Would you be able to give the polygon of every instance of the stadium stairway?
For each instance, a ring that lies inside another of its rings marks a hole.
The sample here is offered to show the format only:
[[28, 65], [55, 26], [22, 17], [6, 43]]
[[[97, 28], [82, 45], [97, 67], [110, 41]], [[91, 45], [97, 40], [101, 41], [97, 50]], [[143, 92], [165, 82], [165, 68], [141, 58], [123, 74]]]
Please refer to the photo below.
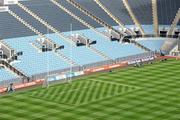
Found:
[[174, 48], [175, 47], [177, 46], [178, 42], [178, 40], [176, 39], [169, 39], [165, 41], [161, 48], [161, 52], [162, 50], [165, 54], [169, 54]]
[[178, 23], [180, 19], [180, 7], [179, 10], [178, 10], [174, 19], [172, 22], [170, 29], [168, 31], [167, 35], [173, 35], [173, 32]]
[[67, 41], [68, 42], [70, 42], [70, 44], [75, 44], [72, 42], [73, 41], [69, 39], [62, 34], [61, 34], [59, 30], [58, 30], [54, 27], [41, 18], [36, 14], [29, 9], [21, 3], [19, 2], [17, 5], [29, 14], [41, 23], [48, 28], [58, 35], [59, 37]]
[[[30, 24], [23, 19], [23, 18], [19, 16], [14, 12], [11, 10], [8, 11], [9, 13], [10, 14], [24, 25], [36, 34], [40, 36], [40, 38], [42, 38], [47, 42], [54, 48], [52, 49], [56, 49], [54, 46], [56, 43], [52, 40], [48, 38], [44, 35], [42, 34], [44, 33], [42, 33]], [[41, 47], [40, 49], [38, 44], [33, 44], [35, 43], [32, 44], [36, 49], [41, 50]]]
[[[57, 43], [53, 43], [55, 42], [51, 40], [44, 35], [36, 29], [33, 27], [28, 23], [20, 17], [15, 13], [13, 11], [9, 10], [8, 12], [23, 24], [34, 32], [42, 38], [45, 38], [43, 39], [47, 40], [54, 45], [55, 44]], [[69, 60], [71, 59], [67, 57], [61, 53], [60, 54], [60, 50], [59, 52], [53, 52], [56, 54], [61, 57], [61, 58], [67, 62], [72, 65], [79, 65], [77, 63], [73, 62], [71, 61], [73, 60]]]
[[[109, 9], [113, 14], [114, 15], [119, 19], [126, 25], [134, 25], [134, 24], [130, 16], [129, 15], [127, 10], [123, 4], [123, 1], [121, 0], [116, 0], [118, 1], [114, 0], [113, 2], [109, 0], [101, 0], [101, 3]], [[86, 6], [86, 8], [89, 6], [84, 3], [84, 6]], [[94, 14], [96, 12], [94, 9]], [[93, 10], [93, 9], [91, 10], [92, 12]]]
[[[113, 42], [105, 40], [106, 39], [101, 36], [97, 34], [96, 34], [91, 30], [87, 29], [87, 30], [74, 31], [81, 34], [86, 34], [87, 37], [91, 37], [91, 38], [96, 40], [97, 42], [98, 43], [93, 46], [94, 47], [100, 51], [102, 51], [111, 58], [114, 59], [127, 56], [143, 53], [145, 52], [145, 51], [141, 49], [138, 47], [137, 47], [133, 44], [121, 44], [120, 42], [116, 41]], [[101, 31], [102, 30], [104, 30], [104, 28], [96, 28]]]
[[[151, 25], [153, 24], [152, 17], [152, 4], [151, 0], [128, 0], [128, 2], [133, 12], [133, 14], [134, 14], [141, 25], [142, 27], [143, 28], [143, 26], [142, 25]], [[144, 31], [145, 33], [147, 32], [143, 29]]]
[[42, 51], [41, 48], [42, 50], [42, 45], [37, 41], [33, 42], [30, 44], [40, 52]]
[[132, 39], [130, 40], [131, 42], [132, 43], [136, 46], [140, 48], [145, 51], [150, 52], [152, 50], [148, 48], [143, 45]]
[[159, 31], [158, 18], [157, 5], [157, 0], [152, 0], [152, 12], [153, 22], [154, 28], [154, 32], [156, 35], [157, 37], [159, 35]]
[[[62, 33], [54, 27], [41, 18], [36, 14], [33, 12], [28, 8], [26, 6], [19, 2], [20, 3], [16, 4], [29, 14], [45, 26], [51, 30], [57, 35], [61, 38], [65, 40], [71, 44], [75, 45], [75, 43], [71, 39], [67, 37]], [[110, 60], [111, 58], [106, 55], [102, 52], [91, 46], [87, 46], [87, 48], [88, 48], [97, 54], [102, 57], [106, 60]], [[62, 56], [62, 52], [61, 54], [59, 50], [57, 53], [57, 54], [64, 58], [66, 58], [71, 64], [76, 65], [78, 65], [74, 63], [76, 62], [74, 62], [63, 55]], [[38, 44], [34, 44], [36, 43], [32, 44], [37, 47], [35, 48], [38, 48]]]
[[97, 30], [95, 30], [97, 29], [85, 21], [81, 18], [76, 15], [60, 4], [56, 1], [54, 0], [49, 0], [60, 9], [61, 9], [71, 16], [78, 21], [87, 27], [100, 35], [105, 37], [109, 39], [108, 36], [107, 36], [101, 32]]
[[[52, 51], [44, 52], [40, 52], [40, 53], [32, 46], [29, 44], [36, 40], [36, 39], [40, 37], [37, 35], [35, 36], [31, 36], [15, 38], [7, 39], [5, 39], [3, 40], [15, 50], [18, 51], [23, 51], [23, 55], [18, 57], [18, 60], [11, 63], [11, 65], [12, 65], [18, 69], [25, 72], [30, 77], [35, 75], [44, 73], [46, 74], [52, 71], [52, 72], [55, 71], [64, 69], [69, 68], [71, 64], [56, 54]], [[56, 43], [61, 44], [61, 43], [56, 42]], [[57, 40], [59, 41], [58, 37]], [[61, 49], [60, 51], [62, 52]], [[64, 50], [63, 48], [62, 50]]]
[[128, 12], [130, 16], [135, 24], [139, 29], [142, 35], [145, 35], [145, 33], [140, 23], [133, 12], [128, 2], [128, 0], [122, 0], [124, 5]]
[[7, 12], [0, 12], [1, 19], [0, 20], [0, 35], [1, 39], [12, 38], [21, 36], [25, 36], [34, 35], [34, 32], [33, 32], [26, 27], [20, 22]]
[[[98, 31], [93, 27], [90, 25], [89, 27], [89, 24], [85, 24], [87, 23], [80, 18], [71, 12], [61, 5], [56, 1], [54, 0], [49, 0], [52, 2], [61, 9], [65, 11], [66, 12], [79, 21], [85, 25], [89, 28], [93, 30], [97, 33], [99, 33], [109, 39], [106, 35], [101, 32]], [[133, 43], [138, 47], [146, 51], [149, 51], [149, 49], [137, 43], [135, 42], [137, 41], [132, 40], [132, 44]]]
[[97, 54], [104, 58], [106, 60], [110, 60], [112, 59], [103, 52], [99, 50], [92, 46], [89, 46], [91, 47], [87, 47], [96, 53]]
[[83, 13], [88, 16], [95, 21], [103, 26], [109, 30], [109, 29], [113, 31], [118, 34], [120, 35], [118, 36], [124, 36], [125, 34], [115, 29], [110, 25], [105, 22], [100, 18], [96, 16], [82, 6], [78, 3], [73, 0], [65, 0], [68, 2], [72, 5], [78, 9]]
[[105, 12], [117, 23], [120, 27], [124, 28], [124, 24], [117, 18], [115, 18], [117, 17], [113, 15], [110, 10], [107, 9], [100, 1], [101, 0], [94, 0], [94, 1], [98, 6], [104, 10], [104, 12]]
[[71, 59], [67, 57], [61, 52], [60, 51], [56, 51], [57, 54], [56, 55], [60, 56], [62, 58], [70, 63], [72, 64], [70, 65], [78, 66], [78, 64]]
[[106, 14], [116, 22], [119, 26], [120, 27], [124, 30], [126, 30], [126, 32], [130, 35], [136, 35], [134, 34], [136, 33], [131, 30], [127, 28], [126, 29], [122, 21], [116, 17], [116, 16], [112, 14], [110, 10], [108, 10], [108, 8], [103, 5], [100, 1], [101, 0], [94, 0], [95, 3], [102, 9], [103, 9]]
[[9, 13], [10, 14], [14, 17], [24, 25], [38, 35], [42, 38], [44, 38], [44, 39], [49, 41], [51, 44], [56, 44], [54, 42], [45, 36], [31, 25], [24, 20], [20, 17], [14, 12], [10, 10], [8, 11]]

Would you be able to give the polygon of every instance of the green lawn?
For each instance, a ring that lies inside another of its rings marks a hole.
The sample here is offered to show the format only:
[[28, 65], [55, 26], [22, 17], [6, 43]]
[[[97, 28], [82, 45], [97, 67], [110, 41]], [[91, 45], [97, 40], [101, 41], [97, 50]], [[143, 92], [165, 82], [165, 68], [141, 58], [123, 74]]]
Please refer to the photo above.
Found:
[[169, 60], [165, 62], [156, 63], [152, 65], [147, 65], [140, 68], [134, 68], [124, 69], [110, 73], [101, 73], [83, 77], [78, 80], [72, 82], [68, 84], [63, 84], [51, 86], [48, 88], [39, 88], [23, 92], [15, 93], [8, 95], [0, 97], [0, 120], [180, 120], [180, 61], [174, 60]]

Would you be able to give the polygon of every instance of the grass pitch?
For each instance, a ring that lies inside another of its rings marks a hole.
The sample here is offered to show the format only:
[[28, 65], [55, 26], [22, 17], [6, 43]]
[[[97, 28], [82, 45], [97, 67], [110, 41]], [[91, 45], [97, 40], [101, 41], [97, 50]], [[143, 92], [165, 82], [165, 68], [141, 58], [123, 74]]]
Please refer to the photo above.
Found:
[[38, 88], [33, 90], [17, 93], [12, 94], [0, 97], [0, 120], [179, 120], [180, 118], [180, 61], [176, 60], [169, 60], [165, 62], [156, 63], [152, 65], [146, 65], [141, 68], [130, 68], [112, 72], [113, 73], [101, 73], [83, 77], [78, 80], [74, 81], [69, 84], [63, 84], [51, 86], [47, 89], [48, 88]]

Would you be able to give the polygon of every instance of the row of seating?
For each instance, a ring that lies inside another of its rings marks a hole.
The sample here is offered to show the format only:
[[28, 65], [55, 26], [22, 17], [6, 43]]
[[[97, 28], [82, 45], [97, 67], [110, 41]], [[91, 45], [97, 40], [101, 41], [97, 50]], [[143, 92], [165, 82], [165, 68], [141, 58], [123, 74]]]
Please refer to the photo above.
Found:
[[[33, 75], [66, 68], [70, 67], [70, 64], [59, 57], [53, 52], [40, 53], [30, 44], [39, 37], [37, 36], [29, 36], [34, 34], [14, 18], [7, 13], [0, 13], [0, 15], [5, 16], [0, 19], [0, 25], [2, 25], [0, 32], [1, 38], [9, 38], [4, 41], [14, 49], [18, 51], [23, 51], [23, 55], [19, 59], [19, 60], [12, 63], [13, 66], [20, 70], [24, 72], [29, 76]], [[97, 44], [93, 45], [96, 49], [102, 52], [106, 55], [113, 59], [124, 57], [132, 55], [139, 54], [144, 52], [142, 49], [138, 48], [132, 44], [121, 44], [117, 41], [113, 42], [109, 41], [108, 39], [101, 36], [83, 26], [83, 25], [62, 11], [60, 11], [51, 3], [47, 0], [44, 1], [38, 0], [34, 1], [23, 1], [21, 2], [34, 12], [60, 31], [67, 31], [74, 30], [70, 32], [63, 33], [68, 36], [69, 34], [76, 33], [83, 34], [87, 37], [97, 41]], [[45, 35], [60, 45], [64, 45], [65, 47], [61, 52], [68, 57], [80, 65], [91, 64], [89, 63], [99, 62], [105, 60], [103, 58], [86, 47], [75, 47], [63, 40], [53, 33]], [[48, 33], [52, 33], [48, 29], [29, 15], [16, 5], [11, 5], [10, 9], [17, 13], [20, 16], [41, 32], [45, 34]], [[103, 3], [113, 11], [114, 9], [118, 13], [117, 17], [122, 20], [126, 24], [133, 24], [131, 19], [122, 3], [122, 4], [118, 2], [118, 6], [116, 5], [112, 7], [108, 0], [104, 0]], [[99, 17], [103, 17], [103, 20], [114, 25], [114, 22], [93, 2], [89, 0], [85, 2], [89, 2], [88, 6], [81, 0], [77, 1], [79, 2], [89, 10]], [[150, 40], [140, 40], [139, 43], [153, 50], [159, 50], [165, 40], [157, 40], [157, 42]], [[59, 2], [94, 26], [99, 27], [99, 25], [76, 9], [70, 5], [64, 0]], [[133, 9], [135, 12], [136, 16], [139, 16], [140, 7], [136, 8], [139, 4], [133, 4], [133, 1], [130, 0], [131, 6], [134, 5]], [[146, 18], [144, 17], [139, 20], [144, 24], [152, 24], [151, 20], [152, 16]], [[148, 2], [143, 0], [142, 5], [148, 5], [146, 13], [150, 13], [150, 7]], [[149, 29], [149, 27], [145, 26], [147, 31], [151, 31], [153, 34], [153, 27]], [[98, 30], [102, 31], [106, 30], [104, 28], [98, 28]], [[70, 25], [70, 23], [72, 23], [72, 30]], [[21, 36], [26, 36], [28, 37], [19, 37]], [[127, 27], [133, 27], [132, 25]], [[94, 6], [92, 9], [91, 5]], [[117, 10], [114, 8], [118, 7]], [[16, 38], [11, 38], [12, 37], [18, 37]], [[6, 73], [1, 72], [5, 75]], [[85, 30], [78, 30], [83, 29]]]
[[16, 13], [16, 14], [27, 22], [35, 28], [40, 32], [44, 34], [47, 34], [47, 32], [52, 33], [52, 31], [51, 30], [47, 30], [47, 27], [46, 27], [42, 24], [39, 22], [34, 18], [30, 15], [25, 12], [24, 10], [19, 7], [15, 5], [12, 5], [8, 8], [11, 10]]
[[[64, 11], [60, 11], [57, 7], [47, 0], [38, 0], [34, 1], [23, 1], [21, 2], [44, 19], [49, 23], [50, 23], [54, 26], [59, 30], [64, 31], [71, 31], [70, 24], [68, 23], [72, 23], [73, 27], [72, 29], [74, 30], [85, 29], [86, 27], [84, 26], [76, 20], [74, 20], [71, 16], [67, 15]], [[0, 16], [1, 16], [0, 23], [1, 28], [0, 29], [0, 37], [4, 39], [5, 38], [9, 38], [25, 36], [31, 35], [35, 34], [33, 32], [29, 30], [14, 18], [7, 13], [1, 11]], [[175, 0], [158, 0], [158, 14], [159, 24], [164, 25], [170, 25], [178, 9], [180, 4], [179, 1]], [[133, 0], [129, 0], [129, 2], [136, 16], [142, 25], [143, 24], [152, 24], [152, 16], [151, 5], [150, 0], [139, 0], [135, 1]], [[122, 20], [122, 21], [125, 25], [129, 25], [134, 24], [129, 16], [127, 11], [124, 6], [121, 0], [117, 1], [115, 1], [103, 0], [102, 3], [118, 18]], [[103, 20], [108, 23], [112, 25], [116, 25], [99, 7], [94, 1], [90, 0], [82, 1], [84, 0], [75, 0], [78, 2], [89, 10], [97, 16], [104, 19]], [[11, 5], [10, 8], [11, 9], [16, 12], [23, 18], [29, 22], [37, 28], [43, 33], [52, 32], [47, 30], [47, 28], [43, 26], [27, 14], [26, 14], [16, 5]], [[91, 24], [96, 27], [100, 27], [100, 25], [88, 17], [83, 14], [71, 5], [69, 4], [64, 0], [60, 1], [58, 1], [79, 16], [90, 23]]]
[[167, 38], [140, 38], [135, 40], [137, 41], [144, 46], [154, 51], [159, 51]]
[[2, 39], [9, 38], [13, 38], [21, 36], [24, 36], [33, 35], [34, 33], [28, 29], [21, 23], [18, 21], [12, 16], [9, 13], [5, 12], [0, 12], [0, 17], [1, 15], [0, 22], [0, 38]]
[[153, 24], [152, 21], [152, 9], [151, 0], [128, 0], [130, 6], [133, 11], [133, 12], [141, 24]]
[[30, 43], [31, 43], [39, 37], [37, 36], [33, 36], [29, 37], [24, 37], [18, 38], [6, 39], [5, 42], [9, 45], [16, 50], [18, 50], [23, 51], [23, 55], [19, 57], [19, 60], [14, 63], [12, 63], [14, 67], [15, 67], [20, 70], [25, 72], [26, 74], [30, 76], [36, 74], [42, 73], [55, 70], [63, 69], [69, 67], [69, 64], [61, 59], [56, 55], [52, 52], [39, 53]]
[[[107, 39], [102, 37], [102, 36], [95, 35], [93, 34], [95, 33], [90, 30], [84, 30], [80, 31], [75, 31], [78, 32], [87, 36], [87, 37], [91, 37], [93, 39], [97, 40], [97, 44], [94, 45], [95, 48], [103, 52], [113, 59], [119, 58], [121, 57], [128, 56], [136, 54], [137, 54], [145, 52], [141, 49], [137, 47], [132, 44], [122, 44], [116, 41], [112, 42]], [[105, 29], [103, 28], [97, 28], [101, 31], [102, 31]]]
[[[65, 46], [64, 49], [60, 50], [63, 54], [70, 58], [72, 58], [74, 61], [80, 65], [89, 64], [95, 62], [103, 61], [103, 58], [99, 56], [85, 46], [77, 47], [70, 44], [66, 41], [62, 40], [62, 39], [60, 40], [57, 35], [53, 34], [50, 34], [46, 36], [48, 36], [48, 37], [53, 39], [56, 43], [61, 44], [63, 44]], [[78, 33], [75, 31], [71, 32], [66, 32], [65, 35], [67, 36], [73, 33]]]
[[[18, 51], [23, 51], [24, 55], [19, 57], [19, 61], [13, 63], [13, 67], [14, 66], [20, 70], [25, 72], [26, 74], [30, 76], [36, 74], [42, 73], [50, 71], [53, 71], [70, 67], [68, 63], [64, 61], [54, 53], [52, 52], [39, 53], [30, 43], [31, 43], [39, 37], [37, 36], [31, 36], [27, 37], [15, 38], [9, 39], [5, 39], [6, 43], [13, 48]], [[76, 33], [83, 34], [89, 37], [93, 40], [97, 40], [97, 44], [93, 45], [96, 49], [102, 52], [111, 58], [114, 59], [121, 57], [122, 57], [143, 53], [144, 51], [131, 44], [121, 44], [117, 42], [112, 42], [105, 38], [93, 32], [92, 30], [86, 29], [87, 30], [82, 30], [70, 32], [66, 32], [63, 34], [68, 35], [72, 33]], [[86, 47], [85, 46], [77, 47], [73, 46], [69, 43], [61, 39], [56, 35], [54, 34], [46, 34], [47, 37], [52, 39], [58, 44], [64, 45], [65, 47], [64, 49], [60, 50], [63, 54], [70, 58], [74, 61], [80, 65], [83, 65], [102, 61], [105, 59], [103, 58]], [[105, 29], [103, 28], [98, 28], [101, 29]]]
[[4, 68], [0, 67], [0, 82], [6, 80], [11, 80], [16, 78], [19, 76], [15, 76], [17, 75], [8, 70]]
[[[171, 24], [177, 12], [180, 7], [180, 0], [157, 0], [158, 4], [157, 2], [158, 8], [157, 6], [158, 10], [158, 20], [161, 25], [167, 25]], [[180, 25], [180, 21], [179, 24], [177, 25]]]

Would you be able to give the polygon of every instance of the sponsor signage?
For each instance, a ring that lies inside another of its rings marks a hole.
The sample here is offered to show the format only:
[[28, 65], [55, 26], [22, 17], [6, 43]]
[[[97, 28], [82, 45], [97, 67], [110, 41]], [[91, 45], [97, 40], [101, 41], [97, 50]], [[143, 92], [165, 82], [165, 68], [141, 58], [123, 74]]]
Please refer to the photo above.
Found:
[[[41, 84], [43, 83], [44, 79], [39, 79], [41, 80], [36, 80], [32, 82], [21, 84], [14, 85], [14, 89], [20, 89], [32, 86], [36, 85]], [[6, 89], [8, 88], [0, 88], [0, 93], [6, 92]]]
[[99, 72], [100, 71], [109, 70], [115, 68], [127, 66], [127, 62], [123, 62], [119, 63], [111, 65], [105, 65], [100, 67], [92, 68], [84, 70], [84, 72], [85, 74], [90, 73]]
[[48, 77], [48, 81], [54, 81], [68, 78], [73, 77], [79, 76], [84, 74], [84, 72], [82, 71], [77, 71], [79, 72], [66, 73], [59, 75], [53, 75]]
[[128, 65], [130, 65], [141, 62], [145, 62], [150, 61], [155, 59], [154, 55], [153, 57], [148, 57], [140, 59], [139, 59], [128, 61]]

